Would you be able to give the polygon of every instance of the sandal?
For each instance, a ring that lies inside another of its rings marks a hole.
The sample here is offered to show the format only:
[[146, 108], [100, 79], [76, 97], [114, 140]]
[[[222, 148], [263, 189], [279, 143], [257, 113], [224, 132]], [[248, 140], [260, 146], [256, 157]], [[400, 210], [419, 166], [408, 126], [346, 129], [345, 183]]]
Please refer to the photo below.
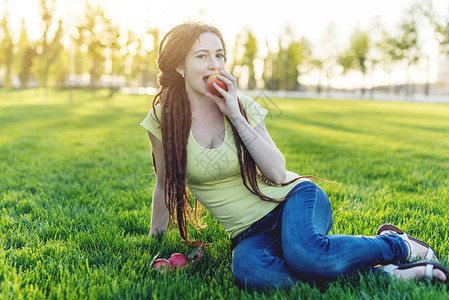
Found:
[[420, 266], [425, 266], [425, 278], [430, 279], [434, 279], [433, 270], [439, 270], [443, 272], [446, 276], [446, 280], [441, 282], [446, 284], [449, 280], [449, 269], [443, 265], [437, 262], [431, 261], [422, 261], [420, 262], [412, 263], [408, 264], [404, 264], [394, 265], [395, 264], [384, 265], [380, 267], [381, 270], [396, 277], [396, 278], [400, 278], [397, 273], [393, 272], [396, 270], [405, 270]]
[[[399, 235], [407, 244], [409, 248], [409, 253], [405, 261], [409, 262], [424, 261], [430, 261], [439, 262], [438, 258], [434, 251], [429, 245], [424, 242], [405, 233], [394, 225], [388, 223], [384, 223], [378, 227], [377, 231], [377, 235], [385, 235], [390, 234]], [[416, 250], [413, 246], [417, 244], [423, 246], [427, 248], [427, 253], [424, 255], [418, 254]]]

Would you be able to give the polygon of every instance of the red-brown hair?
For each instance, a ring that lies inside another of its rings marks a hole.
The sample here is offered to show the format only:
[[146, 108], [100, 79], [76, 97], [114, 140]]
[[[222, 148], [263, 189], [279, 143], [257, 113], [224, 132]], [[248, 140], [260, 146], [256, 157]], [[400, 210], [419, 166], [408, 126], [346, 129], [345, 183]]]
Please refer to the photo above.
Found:
[[[165, 202], [172, 220], [176, 217], [180, 235], [184, 241], [193, 244], [198, 242], [192, 242], [188, 239], [187, 228], [187, 219], [194, 225], [196, 224], [191, 212], [192, 205], [189, 200], [189, 196], [186, 186], [187, 146], [191, 125], [191, 116], [190, 103], [187, 96], [184, 79], [175, 69], [183, 64], [185, 58], [193, 45], [200, 35], [207, 32], [213, 33], [219, 38], [226, 53], [225, 43], [219, 30], [209, 25], [194, 23], [184, 23], [173, 28], [165, 35], [160, 44], [158, 62], [158, 67], [161, 71], [158, 78], [160, 87], [160, 91], [155, 95], [153, 102], [153, 112], [157, 104], [161, 104], [161, 119], [156, 118], [161, 128], [165, 167], [164, 172], [164, 190]], [[257, 177], [269, 184], [274, 184], [263, 177], [258, 170], [254, 161], [231, 122], [228, 120], [231, 125], [236, 145], [243, 183], [247, 189], [264, 201], [275, 202], [280, 202], [286, 199], [274, 199], [262, 194], [257, 183]], [[239, 105], [242, 115], [248, 120], [246, 112], [240, 100]], [[302, 176], [282, 185], [286, 185], [300, 178], [314, 176]], [[157, 168], [153, 153], [153, 165], [156, 173]], [[197, 204], [195, 199], [195, 209]]]

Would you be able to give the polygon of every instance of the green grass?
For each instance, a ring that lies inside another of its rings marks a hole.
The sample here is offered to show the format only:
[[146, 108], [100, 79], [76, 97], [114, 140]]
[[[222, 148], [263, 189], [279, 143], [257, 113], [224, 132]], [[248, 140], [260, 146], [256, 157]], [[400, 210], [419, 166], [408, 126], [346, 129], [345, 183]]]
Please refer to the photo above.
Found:
[[[152, 190], [154, 181], [149, 142], [145, 130], [138, 125], [146, 115], [151, 104], [151, 97], [119, 95], [107, 99], [107, 91], [99, 91], [94, 97], [88, 91], [75, 91], [71, 103], [66, 91], [51, 91], [46, 101], [38, 90], [0, 92], [0, 298], [147, 298], [238, 299], [323, 298], [432, 299], [448, 297], [448, 286], [425, 282], [404, 282], [363, 273], [351, 280], [340, 279], [321, 288], [300, 284], [288, 290], [240, 290], [234, 285], [231, 269], [230, 243], [224, 230], [210, 214], [206, 218], [207, 228], [198, 232], [190, 230], [192, 237], [215, 243], [207, 250], [202, 264], [190, 265], [180, 272], [162, 275], [151, 269], [149, 263], [157, 252], [166, 257], [175, 252], [187, 254], [192, 250], [182, 242], [176, 230], [172, 230], [161, 239], [149, 238]], [[331, 233], [374, 235], [378, 224], [391, 222], [433, 245], [443, 262], [448, 264], [449, 250], [448, 226], [449, 222], [449, 105], [383, 102], [274, 99], [276, 104], [269, 107], [271, 114], [266, 120], [267, 128], [286, 158], [288, 169], [304, 175], [309, 174], [338, 182], [338, 184], [319, 183], [329, 194], [334, 211], [334, 227]]]

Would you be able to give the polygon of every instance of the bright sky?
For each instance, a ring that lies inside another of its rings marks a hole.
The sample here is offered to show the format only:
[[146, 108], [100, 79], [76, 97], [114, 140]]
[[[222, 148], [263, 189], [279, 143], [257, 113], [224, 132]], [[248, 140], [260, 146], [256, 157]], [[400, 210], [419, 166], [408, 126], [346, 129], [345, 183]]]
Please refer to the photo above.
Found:
[[[137, 32], [144, 30], [146, 21], [152, 27], [158, 27], [164, 33], [176, 25], [188, 20], [202, 21], [216, 26], [222, 33], [228, 48], [232, 48], [236, 35], [247, 27], [251, 29], [258, 39], [262, 56], [265, 52], [265, 40], [268, 39], [272, 50], [276, 47], [278, 38], [284, 30], [286, 25], [290, 25], [298, 38], [304, 36], [314, 44], [322, 44], [324, 32], [331, 26], [335, 33], [335, 42], [340, 45], [347, 45], [349, 35], [355, 28], [368, 29], [374, 26], [377, 19], [383, 27], [393, 30], [407, 10], [416, 1], [410, 0], [373, 0], [369, 1], [359, 0], [258, 0], [229, 0], [223, 1], [181, 0], [88, 0], [101, 3], [103, 7], [114, 15], [114, 18]], [[16, 24], [20, 24], [20, 19], [25, 18], [29, 28], [36, 28], [36, 14], [40, 0], [6, 0]], [[83, 0], [56, 0], [58, 6], [65, 15], [69, 12], [73, 15], [80, 15]], [[425, 47], [425, 51], [431, 56], [432, 64], [432, 74], [436, 73], [436, 43], [428, 42]], [[444, 15], [449, 15], [449, 0], [432, 0], [434, 7]], [[431, 40], [433, 36], [429, 34], [426, 39]], [[0, 14], [4, 7], [0, 3]]]

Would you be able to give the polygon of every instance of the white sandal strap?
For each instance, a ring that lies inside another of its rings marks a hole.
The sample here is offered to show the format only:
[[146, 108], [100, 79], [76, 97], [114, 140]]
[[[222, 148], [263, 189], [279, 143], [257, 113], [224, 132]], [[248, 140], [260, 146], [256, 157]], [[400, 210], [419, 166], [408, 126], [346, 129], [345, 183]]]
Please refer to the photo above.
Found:
[[427, 264], [426, 267], [426, 277], [430, 279], [434, 278], [433, 277], [433, 270], [434, 266], [431, 264]]
[[381, 268], [384, 272], [395, 275], [394, 270], [398, 269], [398, 266], [397, 266], [393, 264], [388, 264], [390, 265], [383, 265]]
[[433, 253], [432, 249], [428, 248], [428, 251], [425, 257], [424, 256], [424, 260], [429, 260], [429, 261], [433, 260], [434, 255], [434, 251]]

